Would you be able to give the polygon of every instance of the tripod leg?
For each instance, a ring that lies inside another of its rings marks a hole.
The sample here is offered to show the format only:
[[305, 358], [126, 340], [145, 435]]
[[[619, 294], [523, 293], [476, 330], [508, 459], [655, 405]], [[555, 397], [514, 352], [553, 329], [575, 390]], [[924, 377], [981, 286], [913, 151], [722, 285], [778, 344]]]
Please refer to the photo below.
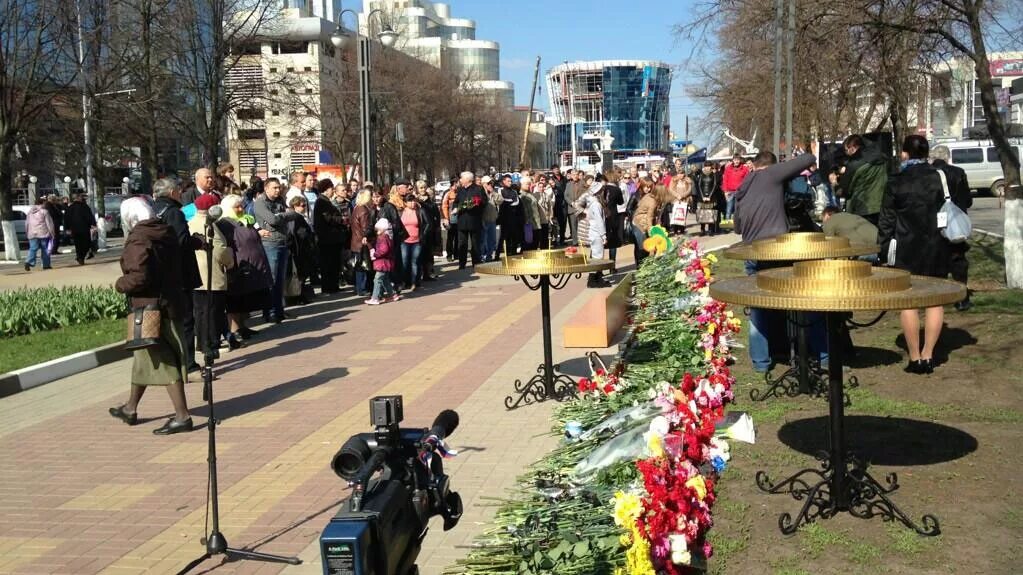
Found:
[[229, 560], [240, 559], [248, 559], [274, 562], [287, 563], [293, 565], [301, 564], [301, 560], [296, 557], [288, 557], [275, 555], [252, 551], [231, 548], [227, 548], [225, 552]]

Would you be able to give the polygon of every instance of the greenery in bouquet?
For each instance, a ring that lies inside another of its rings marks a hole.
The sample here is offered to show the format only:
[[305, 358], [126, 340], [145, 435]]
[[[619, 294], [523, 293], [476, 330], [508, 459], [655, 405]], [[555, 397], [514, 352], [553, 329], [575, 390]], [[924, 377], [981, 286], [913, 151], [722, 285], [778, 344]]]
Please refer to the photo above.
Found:
[[591, 377], [580, 380], [576, 398], [557, 407], [555, 433], [566, 435], [564, 443], [530, 468], [509, 498], [502, 500], [493, 525], [477, 541], [469, 556], [447, 570], [449, 574], [481, 575], [498, 574], [679, 574], [701, 569], [713, 552], [706, 536], [712, 525], [715, 481], [728, 463], [728, 444], [717, 428], [732, 397], [733, 379], [727, 367], [731, 338], [739, 329], [739, 322], [724, 305], [709, 298], [707, 290], [715, 257], [702, 253], [696, 243], [686, 240], [670, 251], [647, 259], [637, 274], [634, 312], [630, 319], [637, 340], [622, 362], [607, 369], [595, 369]]

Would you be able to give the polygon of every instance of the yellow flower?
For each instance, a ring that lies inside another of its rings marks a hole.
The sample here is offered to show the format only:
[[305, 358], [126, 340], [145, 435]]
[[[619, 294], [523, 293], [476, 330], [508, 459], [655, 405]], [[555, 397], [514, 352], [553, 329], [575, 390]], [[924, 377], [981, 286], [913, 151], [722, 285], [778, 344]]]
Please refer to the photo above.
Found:
[[702, 475], [696, 475], [688, 480], [684, 486], [695, 489], [698, 500], [702, 501], [706, 496], [707, 491], [705, 481]]
[[706, 255], [706, 259], [713, 263], [717, 263], [718, 259], [715, 254], [711, 253]]
[[716, 323], [711, 322], [710, 324], [709, 322], [707, 329], [708, 333], [712, 335], [717, 331], [717, 327], [718, 327]]
[[663, 442], [663, 438], [655, 433], [648, 433], [647, 442], [647, 447], [652, 456], [656, 458], [664, 457]]

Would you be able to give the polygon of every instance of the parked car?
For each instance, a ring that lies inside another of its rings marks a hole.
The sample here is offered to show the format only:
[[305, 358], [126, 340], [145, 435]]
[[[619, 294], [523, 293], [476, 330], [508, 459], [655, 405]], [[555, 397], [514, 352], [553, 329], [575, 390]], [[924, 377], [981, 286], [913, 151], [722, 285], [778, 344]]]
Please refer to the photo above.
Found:
[[434, 186], [435, 196], [435, 200], [438, 205], [441, 203], [445, 194], [451, 187], [450, 181], [442, 180], [437, 182]]
[[[967, 140], [938, 144], [948, 147], [950, 152], [950, 163], [962, 168], [966, 173], [971, 190], [979, 192], [987, 192], [996, 197], [1004, 197], [1005, 187], [1005, 181], [997, 150], [990, 140]], [[1023, 157], [1023, 145], [1014, 142], [1017, 154]]]
[[[27, 246], [28, 242], [26, 231], [26, 223], [28, 207], [26, 206], [15, 206], [13, 213], [13, 221], [19, 244], [22, 245]], [[4, 246], [4, 239], [2, 233], [0, 233], [0, 246]]]
[[126, 198], [131, 196], [123, 196], [119, 194], [104, 194], [104, 201], [106, 229], [108, 235], [119, 235], [123, 234], [120, 213], [121, 202]]

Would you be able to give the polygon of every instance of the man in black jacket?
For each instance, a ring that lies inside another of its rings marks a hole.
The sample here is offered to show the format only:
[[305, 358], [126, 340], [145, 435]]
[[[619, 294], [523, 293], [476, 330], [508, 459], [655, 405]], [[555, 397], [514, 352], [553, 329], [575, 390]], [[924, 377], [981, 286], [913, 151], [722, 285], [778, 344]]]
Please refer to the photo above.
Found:
[[[948, 146], [937, 146], [930, 151], [931, 165], [945, 174], [951, 198], [954, 204], [965, 212], [972, 206], [972, 196], [965, 171], [957, 166], [949, 164], [950, 154]], [[952, 279], [966, 285], [968, 278], [968, 261], [966, 254], [969, 249], [968, 241], [950, 245], [950, 253], [949, 268]], [[960, 311], [966, 311], [972, 307], [968, 289], [966, 299], [956, 303], [955, 308]]]
[[335, 189], [327, 179], [327, 183], [322, 186], [321, 198], [316, 201], [313, 216], [313, 227], [317, 241], [319, 261], [321, 294], [332, 294], [340, 291], [341, 267], [342, 252], [347, 242], [345, 219], [341, 211], [335, 204]]
[[474, 183], [475, 175], [471, 172], [466, 171], [461, 174], [459, 182], [459, 189], [456, 198], [456, 206], [458, 217], [458, 228], [459, 240], [458, 249], [459, 269], [465, 269], [467, 262], [467, 251], [471, 252], [471, 259], [473, 267], [480, 262], [479, 243], [479, 235], [482, 231], [483, 213], [486, 203], [489, 201], [487, 195], [480, 186]]
[[177, 240], [181, 261], [181, 281], [184, 292], [182, 320], [186, 352], [186, 361], [189, 371], [197, 370], [201, 367], [195, 361], [195, 325], [192, 292], [202, 284], [195, 251], [202, 248], [202, 243], [190, 235], [187, 221], [181, 209], [182, 205], [180, 201], [181, 189], [175, 181], [164, 177], [153, 184], [154, 209], [156, 216], [172, 229]]
[[75, 197], [75, 201], [70, 204], [65, 212], [64, 221], [65, 228], [70, 231], [76, 252], [76, 260], [79, 265], [84, 265], [85, 259], [94, 257], [91, 251], [91, 232], [96, 229], [96, 219], [91, 209], [87, 204], [85, 194], [80, 194]]

